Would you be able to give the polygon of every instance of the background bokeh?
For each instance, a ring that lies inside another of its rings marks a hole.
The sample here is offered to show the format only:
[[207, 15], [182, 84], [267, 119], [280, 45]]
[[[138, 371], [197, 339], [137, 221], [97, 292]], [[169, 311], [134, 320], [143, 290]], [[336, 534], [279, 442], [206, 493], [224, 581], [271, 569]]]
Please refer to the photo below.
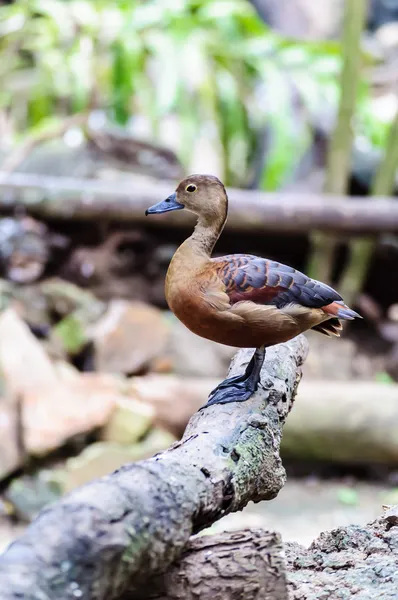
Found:
[[[322, 530], [352, 522], [363, 523], [380, 513], [382, 504], [398, 503], [398, 221], [395, 204], [398, 187], [398, 0], [322, 0], [322, 11], [313, 0], [169, 0], [18, 0], [0, 3], [0, 472], [0, 548], [4, 548], [50, 500], [129, 461], [153, 455], [181, 435], [189, 417], [226, 372], [234, 351], [191, 335], [168, 311], [164, 296], [164, 280], [170, 258], [192, 228], [184, 218], [143, 220], [144, 209], [172, 192], [178, 180], [192, 172], [218, 175], [229, 188], [234, 211], [215, 253], [248, 252], [285, 262], [335, 286], [365, 319], [348, 325], [340, 341], [309, 333], [311, 348], [296, 404], [287, 425], [282, 447], [289, 481], [276, 500], [254, 506], [220, 521], [214, 529], [260, 525], [281, 531], [284, 539], [308, 543]], [[328, 227], [328, 212], [341, 201], [357, 207], [358, 224], [353, 232], [343, 223]], [[279, 228], [266, 225], [266, 207], [273, 201], [294, 207]], [[300, 202], [313, 202], [325, 225], [310, 216], [308, 229], [299, 225]], [[256, 198], [252, 228], [246, 224]], [[371, 225], [361, 219], [372, 209]]]

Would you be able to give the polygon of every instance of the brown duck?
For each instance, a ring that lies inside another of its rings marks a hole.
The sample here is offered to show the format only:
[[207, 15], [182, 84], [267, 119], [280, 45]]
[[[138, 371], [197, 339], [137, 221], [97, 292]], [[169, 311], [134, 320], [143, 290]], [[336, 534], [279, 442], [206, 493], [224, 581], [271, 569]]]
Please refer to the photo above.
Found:
[[224, 380], [210, 395], [207, 405], [247, 400], [256, 391], [267, 347], [286, 341], [309, 329], [313, 329], [327, 335], [339, 336], [342, 326], [340, 320], [351, 320], [360, 316], [344, 304], [340, 295], [330, 287], [310, 278], [293, 268], [265, 258], [243, 254], [228, 255], [220, 258], [211, 258], [212, 251], [225, 225], [228, 209], [228, 197], [224, 186], [218, 178], [208, 175], [191, 175], [182, 181], [174, 192], [165, 200], [148, 209], [145, 215], [162, 213], [185, 208], [198, 216], [198, 221], [193, 233], [178, 249], [172, 259], [167, 273], [165, 291], [169, 307], [185, 326], [199, 336], [230, 346], [257, 348], [244, 374]]

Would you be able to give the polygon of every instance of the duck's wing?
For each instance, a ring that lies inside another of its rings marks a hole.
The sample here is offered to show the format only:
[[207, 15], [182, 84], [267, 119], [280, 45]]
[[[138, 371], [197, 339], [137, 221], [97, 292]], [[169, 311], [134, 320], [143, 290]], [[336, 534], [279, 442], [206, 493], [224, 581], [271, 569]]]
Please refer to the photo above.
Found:
[[218, 277], [222, 282], [230, 301], [231, 305], [241, 301], [248, 301], [264, 305], [273, 305], [278, 308], [282, 308], [290, 304], [296, 304], [310, 308], [322, 308], [335, 302], [338, 302], [339, 309], [345, 306], [340, 295], [333, 289], [327, 285], [312, 279], [293, 268], [271, 260], [254, 256], [253, 255], [229, 255], [219, 258], [213, 259], [212, 263]]

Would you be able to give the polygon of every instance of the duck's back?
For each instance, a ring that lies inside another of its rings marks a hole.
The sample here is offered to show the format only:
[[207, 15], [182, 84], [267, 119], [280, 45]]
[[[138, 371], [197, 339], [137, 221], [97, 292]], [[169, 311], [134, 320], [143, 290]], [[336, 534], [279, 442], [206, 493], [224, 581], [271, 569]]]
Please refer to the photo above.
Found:
[[235, 254], [213, 259], [214, 270], [218, 275], [223, 284], [232, 304], [242, 301], [251, 301], [262, 305], [273, 304], [279, 309], [289, 304], [296, 304], [310, 308], [321, 308], [336, 301], [341, 302], [342, 298], [334, 289], [327, 285], [312, 279], [294, 268], [275, 261], [247, 254]]

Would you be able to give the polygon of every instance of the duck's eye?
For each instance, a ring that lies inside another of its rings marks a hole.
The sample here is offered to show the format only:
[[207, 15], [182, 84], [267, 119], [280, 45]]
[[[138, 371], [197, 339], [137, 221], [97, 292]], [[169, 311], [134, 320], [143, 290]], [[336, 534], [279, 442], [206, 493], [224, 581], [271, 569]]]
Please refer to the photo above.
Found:
[[186, 189], [187, 192], [192, 193], [196, 191], [197, 190], [197, 186], [193, 184], [191, 184], [187, 186]]

